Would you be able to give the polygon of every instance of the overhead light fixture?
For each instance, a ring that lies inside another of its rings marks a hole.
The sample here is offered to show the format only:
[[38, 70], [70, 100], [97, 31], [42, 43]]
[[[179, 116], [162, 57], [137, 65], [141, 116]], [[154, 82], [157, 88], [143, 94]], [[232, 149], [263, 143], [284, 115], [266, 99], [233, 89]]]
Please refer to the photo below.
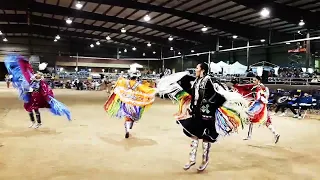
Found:
[[88, 71], [91, 72], [91, 69], [89, 67]]
[[201, 32], [205, 32], [209, 29], [205, 26], [204, 27], [203, 26], [201, 30], [203, 31]]
[[219, 48], [220, 48], [224, 47], [220, 45]]
[[126, 31], [123, 27], [121, 30], [122, 33], [126, 33]]
[[171, 47], [170, 50], [173, 51], [173, 47]]
[[171, 35], [168, 39], [169, 41], [173, 41], [173, 37]]
[[120, 54], [121, 54], [121, 51], [117, 52]]
[[6, 42], [8, 41], [7, 38], [4, 38], [3, 41]]
[[178, 52], [178, 55], [181, 55], [181, 52]]
[[285, 44], [289, 45], [292, 43], [288, 42]]
[[127, 51], [127, 49], [124, 49], [125, 54]]
[[67, 24], [71, 24], [72, 22], [73, 21], [69, 18], [67, 18], [66, 22]]
[[110, 36], [107, 36], [106, 38], [108, 41], [111, 40]]
[[145, 53], [141, 54], [144, 56], [145, 56]]
[[1, 30], [0, 33], [1, 36], [3, 34]]
[[150, 42], [146, 45], [149, 47], [151, 47], [151, 43]]
[[54, 39], [54, 42], [57, 42], [57, 39]]
[[156, 54], [155, 50], [154, 52], [153, 50], [153, 54]]
[[151, 19], [149, 15], [145, 15], [144, 17], [144, 21], [148, 22], [148, 21], [152, 20]]
[[98, 42], [97, 40], [96, 45], [98, 45], [99, 47], [100, 43], [99, 40]]
[[262, 43], [266, 41], [265, 39], [262, 39], [260, 40]]
[[191, 53], [194, 53], [196, 51], [192, 50], [191, 49]]
[[233, 39], [235, 39], [239, 37], [237, 35], [233, 35]]
[[78, 1], [75, 6], [76, 6], [77, 9], [81, 9], [83, 6], [84, 5], [80, 3], [82, 2]]
[[58, 35], [55, 37], [58, 41], [60, 38], [60, 36]]
[[263, 17], [269, 17], [270, 13], [270, 10], [266, 8], [264, 8], [260, 11], [260, 15]]
[[304, 26], [305, 24], [306, 23], [302, 20], [300, 20], [299, 25], [300, 26]]
[[133, 47], [132, 50], [135, 51], [136, 51], [136, 47]]
[[94, 46], [95, 45], [91, 44], [90, 47], [93, 48]]

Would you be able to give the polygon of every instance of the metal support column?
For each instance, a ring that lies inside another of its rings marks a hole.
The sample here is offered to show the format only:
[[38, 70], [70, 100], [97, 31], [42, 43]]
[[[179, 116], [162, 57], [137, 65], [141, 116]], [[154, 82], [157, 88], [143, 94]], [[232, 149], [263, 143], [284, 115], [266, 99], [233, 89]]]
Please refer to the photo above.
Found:
[[215, 56], [213, 57], [216, 57], [217, 60], [217, 55], [218, 57], [220, 47], [218, 46], [220, 46], [219, 35], [217, 38], [215, 50]]
[[208, 66], [210, 66], [211, 60], [211, 51], [209, 51], [208, 56]]
[[184, 56], [181, 56], [182, 67], [181, 71], [184, 71]]
[[161, 61], [162, 59], [162, 72], [165, 72], [165, 63], [163, 57], [162, 47], [161, 46], [160, 59]]
[[119, 60], [120, 58], [119, 52], [119, 48], [117, 46], [117, 54], [116, 59]]
[[[230, 51], [230, 60], [229, 64], [234, 63], [234, 51]], [[232, 40], [231, 45], [232, 50], [234, 47], [234, 40]]]
[[30, 7], [30, 0], [28, 1], [27, 14], [27, 21], [28, 29], [27, 27], [28, 35], [28, 52], [30, 56], [33, 54], [32, 41], [32, 31], [31, 27], [32, 27], [31, 15], [32, 13]]
[[79, 59], [78, 52], [77, 52], [76, 65], [76, 75], [78, 73], [79, 69], [78, 70], [78, 65]]
[[[310, 40], [307, 40], [306, 43], [306, 51], [307, 49], [306, 54], [306, 61], [305, 65], [307, 69], [310, 67], [310, 61], [311, 55]], [[307, 36], [306, 38], [310, 38], [310, 31], [309, 33], [308, 31]]]
[[247, 52], [246, 56], [247, 64], [247, 70], [249, 70], [249, 60], [250, 46], [249, 48], [250, 44], [249, 39], [247, 42]]

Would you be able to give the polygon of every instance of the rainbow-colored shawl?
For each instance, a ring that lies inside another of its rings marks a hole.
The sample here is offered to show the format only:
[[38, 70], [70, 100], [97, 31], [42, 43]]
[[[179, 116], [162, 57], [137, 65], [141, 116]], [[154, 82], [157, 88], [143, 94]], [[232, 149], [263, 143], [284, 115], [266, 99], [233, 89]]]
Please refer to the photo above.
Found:
[[128, 80], [121, 77], [116, 84], [113, 94], [110, 97], [105, 103], [104, 107], [106, 111], [109, 115], [114, 116], [118, 118], [122, 118], [126, 117], [131, 119], [135, 121], [141, 119], [142, 115], [145, 110], [151, 106], [155, 99], [155, 94], [156, 90], [154, 88], [150, 88], [148, 85], [142, 84], [140, 82], [133, 80]]

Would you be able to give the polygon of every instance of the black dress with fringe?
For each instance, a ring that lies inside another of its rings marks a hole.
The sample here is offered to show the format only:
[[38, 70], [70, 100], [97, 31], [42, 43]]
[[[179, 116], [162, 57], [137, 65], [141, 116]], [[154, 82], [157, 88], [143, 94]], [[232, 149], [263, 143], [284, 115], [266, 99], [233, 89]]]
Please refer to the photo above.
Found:
[[[208, 75], [202, 78], [197, 78], [191, 87], [191, 91], [192, 99], [190, 107], [192, 117], [187, 119], [177, 121], [183, 128], [183, 133], [189, 137], [196, 137], [205, 141], [211, 142], [215, 142], [219, 134], [217, 132], [215, 126], [215, 114], [218, 108], [221, 107], [226, 100], [225, 98], [214, 90], [214, 83], [220, 84], [216, 79]], [[198, 97], [196, 100], [196, 93], [198, 93]]]

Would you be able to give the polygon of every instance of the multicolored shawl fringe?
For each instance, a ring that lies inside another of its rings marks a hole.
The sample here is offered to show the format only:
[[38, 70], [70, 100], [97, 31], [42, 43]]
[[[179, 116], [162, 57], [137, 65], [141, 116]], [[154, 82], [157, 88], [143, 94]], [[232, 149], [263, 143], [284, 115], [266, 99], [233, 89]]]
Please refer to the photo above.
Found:
[[[25, 58], [21, 56], [12, 54], [14, 55], [10, 55], [6, 56], [4, 61], [7, 69], [10, 75], [12, 75], [12, 81], [14, 88], [18, 89], [19, 93], [19, 98], [24, 101], [25, 104], [30, 102], [33, 99], [31, 99], [29, 91], [31, 80], [34, 74], [34, 71], [31, 66], [28, 60], [28, 59]], [[50, 106], [50, 112], [54, 114], [55, 115], [61, 116], [65, 115], [68, 119], [70, 122], [71, 118], [71, 114], [67, 107], [62, 103], [55, 99], [51, 88], [43, 81], [41, 81], [40, 84], [42, 91], [41, 89], [41, 94]]]
[[9, 74], [12, 75], [12, 81], [13, 87], [17, 89], [19, 92], [19, 98], [25, 102], [25, 103], [29, 102], [30, 98], [27, 93], [29, 91], [31, 78], [33, 74], [33, 70], [27, 59], [21, 56], [13, 54], [6, 56], [4, 60], [5, 65]]
[[121, 119], [125, 117], [137, 121], [141, 119], [143, 113], [151, 106], [154, 101], [155, 97], [155, 93], [153, 88], [149, 88], [148, 86], [144, 85], [139, 85], [140, 89], [134, 90], [128, 88], [124, 82], [128, 81], [123, 79], [122, 79], [117, 82], [117, 85], [113, 93], [109, 98], [105, 104], [104, 107], [105, 110], [110, 116], [119, 118]]
[[215, 124], [217, 132], [221, 135], [223, 136], [230, 135], [230, 133], [237, 132], [239, 127], [241, 127], [242, 130], [244, 127], [244, 120], [240, 118], [240, 114], [235, 111], [226, 107], [220, 107], [216, 112], [216, 120]]
[[174, 115], [177, 120], [184, 119], [188, 118], [189, 117], [188, 110], [189, 107], [192, 99], [192, 96], [185, 91], [180, 91], [175, 95], [175, 99], [179, 104], [179, 109], [177, 113], [175, 114]]
[[261, 124], [265, 124], [266, 123], [268, 118], [268, 114], [267, 105], [263, 103], [258, 101], [253, 101], [249, 109], [248, 113], [250, 117], [250, 122], [255, 123]]
[[48, 103], [50, 104], [50, 112], [55, 115], [60, 116], [66, 116], [69, 121], [71, 121], [71, 114], [69, 110], [66, 105], [65, 105], [57, 100], [51, 96], [49, 96], [49, 100], [50, 99]]
[[104, 107], [105, 110], [110, 116], [119, 118], [120, 119], [125, 118], [123, 117], [128, 117], [133, 120], [136, 121], [140, 119], [141, 119], [142, 115], [147, 108], [151, 106], [152, 105], [141, 107], [128, 104], [121, 101], [119, 96], [114, 93], [113, 93], [105, 104]]
[[[248, 116], [246, 112], [249, 103], [237, 92], [232, 92], [220, 89], [215, 88], [217, 92], [223, 95], [228, 97], [226, 103], [216, 111], [215, 124], [216, 129], [218, 133], [222, 136], [230, 135], [232, 133], [238, 132], [239, 128], [243, 129], [245, 124], [248, 124]], [[173, 99], [179, 103], [179, 110], [175, 117], [178, 121], [179, 120], [190, 118], [190, 116], [188, 113], [188, 109], [190, 105], [191, 101], [191, 95], [184, 91], [179, 91], [178, 93], [174, 93], [175, 95]]]

